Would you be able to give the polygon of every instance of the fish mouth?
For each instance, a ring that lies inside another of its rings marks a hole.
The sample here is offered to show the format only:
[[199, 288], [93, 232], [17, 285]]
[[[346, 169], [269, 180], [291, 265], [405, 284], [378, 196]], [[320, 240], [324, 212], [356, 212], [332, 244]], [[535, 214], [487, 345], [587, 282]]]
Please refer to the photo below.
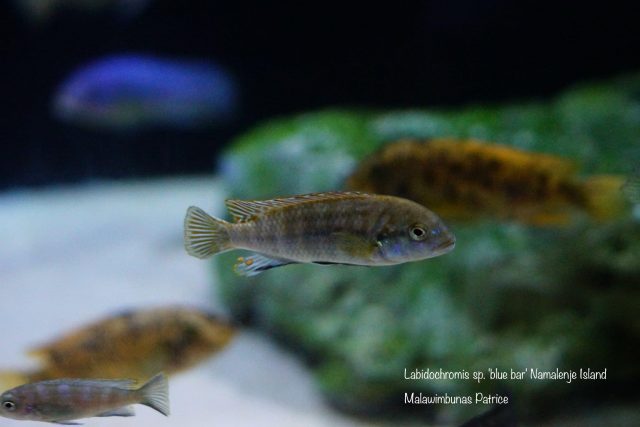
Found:
[[456, 241], [455, 237], [452, 237], [448, 239], [439, 244], [434, 250], [436, 252], [441, 254], [444, 253], [448, 252], [454, 249], [455, 247]]

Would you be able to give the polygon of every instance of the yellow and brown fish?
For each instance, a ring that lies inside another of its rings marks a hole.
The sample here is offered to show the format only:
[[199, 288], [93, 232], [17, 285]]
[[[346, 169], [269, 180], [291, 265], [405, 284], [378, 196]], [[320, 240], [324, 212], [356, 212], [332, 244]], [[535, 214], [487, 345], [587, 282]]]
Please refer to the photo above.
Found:
[[455, 237], [435, 213], [412, 201], [396, 197], [354, 192], [327, 192], [258, 201], [227, 200], [226, 205], [236, 222], [230, 223], [210, 216], [201, 209], [193, 206], [188, 209], [184, 224], [185, 248], [190, 255], [203, 258], [234, 249], [244, 249], [257, 252], [251, 256], [240, 258], [234, 269], [238, 274], [250, 276], [271, 268], [294, 263], [338, 264], [374, 266], [391, 265], [434, 257], [451, 251], [455, 244]]
[[626, 203], [620, 189], [624, 180], [620, 176], [600, 175], [582, 179], [577, 176], [577, 169], [574, 163], [566, 159], [546, 154], [529, 152], [506, 146], [473, 140], [460, 140], [444, 138], [424, 141], [412, 140], [401, 140], [387, 145], [362, 163], [348, 179], [346, 185], [348, 189], [394, 195], [407, 198], [431, 207], [446, 219], [468, 220], [480, 217], [514, 220], [522, 223], [541, 226], [565, 225], [580, 211], [596, 220], [605, 221], [626, 211]]
[[58, 379], [25, 384], [7, 391], [0, 395], [0, 416], [13, 419], [38, 421], [72, 425], [79, 424], [71, 421], [83, 418], [115, 416], [135, 416], [132, 404], [141, 404], [151, 407], [166, 416], [169, 415], [168, 381], [164, 374], [158, 374], [139, 388], [135, 386], [135, 381], [128, 379], [111, 380], [89, 379]]
[[100, 320], [63, 336], [30, 352], [40, 360], [42, 366], [33, 372], [21, 373], [4, 372], [0, 376], [3, 384], [8, 385], [52, 379], [65, 378], [129, 378], [140, 380], [148, 378], [158, 372], [175, 373], [189, 368], [204, 360], [227, 345], [237, 330], [230, 324], [207, 312], [187, 307], [168, 307], [124, 312], [118, 315]]

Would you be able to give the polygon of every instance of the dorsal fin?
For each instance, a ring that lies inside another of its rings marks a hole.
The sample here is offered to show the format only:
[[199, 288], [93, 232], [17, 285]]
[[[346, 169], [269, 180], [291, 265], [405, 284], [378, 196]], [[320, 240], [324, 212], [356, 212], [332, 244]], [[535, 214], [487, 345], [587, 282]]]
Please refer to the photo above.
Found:
[[259, 216], [272, 209], [298, 205], [306, 203], [355, 198], [369, 196], [369, 194], [360, 192], [323, 192], [319, 193], [313, 193], [269, 200], [261, 200], [247, 201], [230, 199], [225, 201], [226, 206], [233, 217], [236, 223], [249, 221], [258, 216]]

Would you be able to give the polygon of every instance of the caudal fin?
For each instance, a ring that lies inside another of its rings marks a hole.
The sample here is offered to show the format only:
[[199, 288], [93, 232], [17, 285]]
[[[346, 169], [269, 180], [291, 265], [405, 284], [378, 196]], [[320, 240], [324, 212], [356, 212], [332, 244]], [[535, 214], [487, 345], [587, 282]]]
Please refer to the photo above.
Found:
[[627, 208], [627, 203], [624, 196], [623, 191], [621, 191], [624, 181], [623, 177], [612, 175], [598, 175], [590, 178], [585, 181], [584, 187], [586, 198], [586, 207], [588, 212], [594, 219], [602, 221], [613, 219], [622, 214]]
[[198, 207], [192, 206], [188, 208], [184, 223], [184, 240], [186, 251], [193, 256], [202, 259], [209, 257], [217, 253], [223, 252], [232, 249], [230, 240], [227, 228], [230, 224], [222, 220], [212, 217]]
[[145, 384], [139, 390], [141, 394], [141, 399], [139, 403], [150, 407], [156, 410], [166, 416], [170, 415], [168, 384], [168, 378], [163, 372], [156, 375]]

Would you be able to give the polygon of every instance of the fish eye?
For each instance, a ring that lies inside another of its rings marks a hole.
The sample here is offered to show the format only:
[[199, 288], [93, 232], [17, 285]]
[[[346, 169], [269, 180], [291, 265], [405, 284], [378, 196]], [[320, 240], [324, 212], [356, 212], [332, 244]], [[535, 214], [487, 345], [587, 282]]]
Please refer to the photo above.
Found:
[[418, 241], [424, 240], [427, 236], [427, 233], [424, 226], [420, 225], [414, 225], [410, 227], [409, 234], [412, 239]]
[[16, 409], [16, 406], [14, 402], [7, 400], [2, 403], [2, 407], [7, 410], [10, 411], [12, 411]]

